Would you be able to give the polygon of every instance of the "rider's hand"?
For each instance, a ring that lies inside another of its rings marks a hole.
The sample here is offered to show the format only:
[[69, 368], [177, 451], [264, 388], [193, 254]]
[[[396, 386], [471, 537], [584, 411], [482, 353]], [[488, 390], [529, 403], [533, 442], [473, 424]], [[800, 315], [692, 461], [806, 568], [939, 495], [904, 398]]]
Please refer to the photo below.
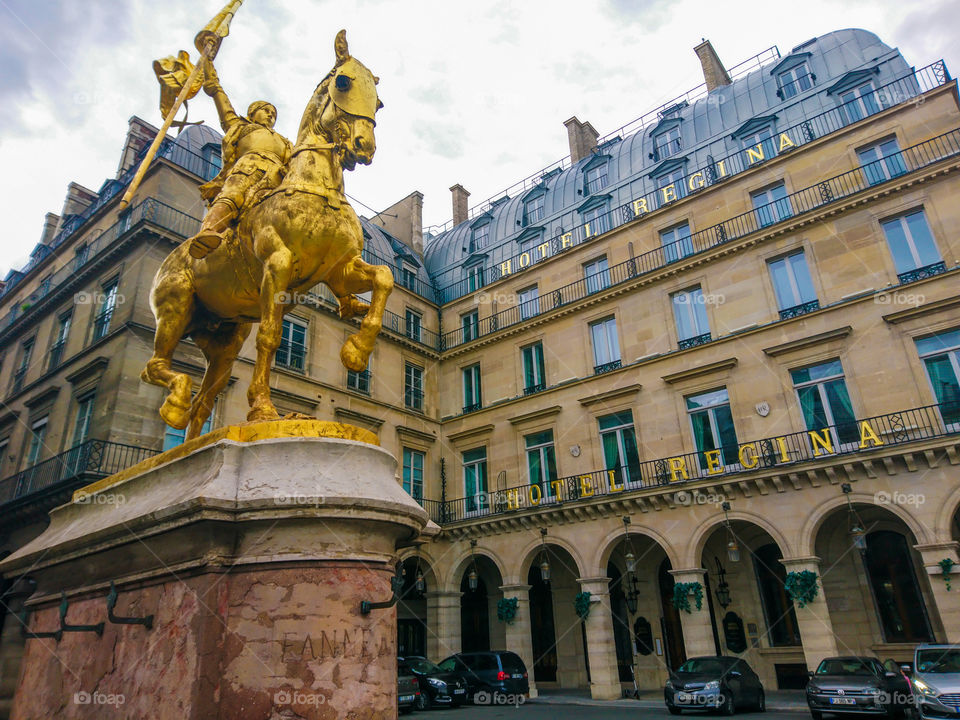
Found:
[[207, 95], [212, 96], [216, 94], [220, 89], [220, 85], [218, 76], [211, 61], [207, 60], [204, 60], [204, 72], [203, 89]]

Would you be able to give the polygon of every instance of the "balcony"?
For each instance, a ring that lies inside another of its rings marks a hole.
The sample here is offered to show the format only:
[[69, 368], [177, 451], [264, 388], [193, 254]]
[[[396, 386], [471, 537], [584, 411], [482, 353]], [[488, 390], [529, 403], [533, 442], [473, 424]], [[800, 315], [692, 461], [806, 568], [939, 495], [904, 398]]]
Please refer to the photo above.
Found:
[[[876, 189], [867, 183], [859, 167], [842, 174], [826, 179], [788, 195], [782, 202], [789, 202], [793, 215], [775, 222], [773, 227], [806, 214], [815, 212], [867, 189]], [[758, 222], [756, 210], [750, 210], [683, 238], [685, 257], [691, 257], [765, 229]], [[900, 151], [910, 172], [925, 168], [960, 154], [960, 128]], [[603, 271], [604, 283], [612, 287], [660, 270], [670, 264], [672, 258], [660, 247], [628, 259]], [[586, 279], [581, 279], [555, 289], [541, 292], [536, 315], [543, 315], [570, 303], [584, 299], [592, 293], [604, 289], [593, 285]], [[522, 313], [518, 305], [478, 320], [476, 328], [478, 338], [529, 320], [532, 314]], [[901, 283], [947, 271], [945, 265], [939, 263], [902, 274]], [[465, 343], [458, 329], [442, 334], [440, 350], [448, 350]], [[560, 238], [552, 238], [547, 258], [563, 251]], [[630, 206], [624, 206], [633, 220], [635, 216]], [[520, 267], [514, 258], [513, 267]], [[885, 183], [896, 182], [893, 177]], [[574, 245], [584, 240], [574, 240]]]
[[24, 379], [28, 369], [28, 366], [22, 366], [14, 372], [10, 390], [11, 395], [20, 392], [23, 386]]
[[63, 354], [66, 343], [65, 339], [56, 343], [50, 348], [48, 364], [48, 370], [56, 369], [60, 364], [63, 358]]
[[599, 365], [594, 367], [594, 375], [600, 375], [622, 368], [622, 359], [618, 359], [613, 361]]
[[700, 335], [684, 339], [680, 339], [678, 343], [678, 349], [683, 350], [709, 343], [712, 339], [711, 333], [708, 332]]
[[410, 389], [409, 388], [405, 390], [404, 399], [406, 408], [418, 411], [423, 411], [423, 406], [424, 394], [422, 390]]
[[93, 341], [99, 340], [107, 335], [112, 317], [113, 313], [113, 307], [98, 314], [95, 318], [93, 324]]
[[301, 374], [305, 372], [305, 368], [306, 346], [299, 343], [291, 343], [287, 342], [280, 345], [276, 350], [274, 363], [278, 367], [284, 368]]
[[[546, 490], [541, 486], [524, 485], [451, 500], [424, 500], [423, 505], [434, 521], [443, 524], [534, 509], [545, 509], [575, 502], [592, 502], [609, 495], [621, 500], [629, 492], [669, 487], [681, 487], [697, 481], [725, 482], [733, 476], [768, 471], [779, 473], [785, 468], [816, 460], [868, 454], [875, 450], [960, 434], [960, 402], [901, 410], [883, 415], [859, 419], [847, 426], [830, 426], [811, 431], [802, 431], [739, 444], [736, 464], [722, 464], [720, 458], [706, 453], [688, 453], [613, 469], [603, 469], [558, 479]], [[844, 443], [836, 441], [852, 433], [867, 440]], [[882, 445], [872, 441], [870, 433], [881, 441]]]
[[468, 414], [480, 410], [482, 406], [482, 403], [478, 401], [478, 402], [473, 403], [463, 406], [463, 414]]
[[931, 277], [946, 272], [946, 264], [943, 262], [938, 262], [903, 273], [898, 274], [898, 279], [901, 284], [904, 284]]
[[0, 504], [9, 508], [13, 503], [22, 504], [55, 494], [60, 502], [65, 501], [71, 491], [96, 479], [112, 475], [159, 453], [153, 449], [97, 440], [88, 440], [83, 443], [0, 481]]
[[545, 381], [540, 383], [524, 387], [524, 396], [532, 395], [543, 391], [546, 389], [546, 385]]
[[779, 311], [779, 316], [781, 320], [784, 320], [797, 317], [818, 310], [820, 305], [818, 300], [815, 300], [804, 303], [788, 308], [783, 309]]

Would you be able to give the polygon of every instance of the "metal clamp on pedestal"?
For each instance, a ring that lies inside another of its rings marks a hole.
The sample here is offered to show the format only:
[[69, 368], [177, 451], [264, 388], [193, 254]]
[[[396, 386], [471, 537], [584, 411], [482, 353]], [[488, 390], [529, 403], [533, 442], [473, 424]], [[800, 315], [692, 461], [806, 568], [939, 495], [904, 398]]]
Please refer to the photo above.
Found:
[[399, 598], [399, 593], [402, 587], [403, 581], [403, 572], [401, 568], [391, 579], [391, 586], [393, 594], [392, 598], [388, 601], [375, 603], [366, 600], [361, 602], [360, 610], [362, 615], [369, 614], [372, 609], [384, 609], [389, 608], [395, 605]]
[[95, 632], [98, 636], [102, 636], [105, 624], [102, 622], [96, 624], [80, 625], [69, 625], [66, 621], [66, 616], [68, 611], [69, 605], [65, 592], [61, 592], [61, 601], [59, 610], [61, 627], [60, 632]]
[[62, 637], [62, 629], [50, 632], [32, 632], [28, 631], [30, 610], [24, 607], [19, 614], [19, 618], [21, 625], [21, 636], [25, 639], [37, 639], [54, 638], [58, 643]]
[[147, 630], [152, 629], [154, 615], [152, 614], [141, 617], [126, 617], [116, 616], [114, 613], [118, 598], [118, 594], [113, 581], [110, 581], [110, 592], [107, 599], [108, 618], [109, 622], [116, 624], [143, 624]]

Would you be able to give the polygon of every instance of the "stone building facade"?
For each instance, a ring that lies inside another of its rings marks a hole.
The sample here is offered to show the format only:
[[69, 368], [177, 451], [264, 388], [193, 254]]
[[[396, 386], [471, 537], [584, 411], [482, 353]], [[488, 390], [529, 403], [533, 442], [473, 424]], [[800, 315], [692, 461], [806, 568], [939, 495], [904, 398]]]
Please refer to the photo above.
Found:
[[[686, 657], [723, 653], [745, 657], [769, 688], [793, 688], [827, 655], [863, 653], [905, 661], [918, 641], [960, 641], [960, 610], [943, 575], [960, 559], [960, 300], [956, 287], [960, 248], [954, 234], [960, 134], [957, 87], [941, 61], [918, 69], [868, 31], [844, 30], [817, 37], [782, 55], [775, 47], [728, 71], [708, 44], [696, 47], [708, 82], [602, 139], [588, 122], [566, 121], [572, 155], [467, 212], [465, 188], [453, 185], [455, 224], [423, 230], [418, 192], [364, 223], [367, 258], [392, 266], [397, 283], [368, 373], [349, 373], [328, 353], [351, 332], [322, 287], [298, 300], [275, 360], [274, 398], [281, 412], [299, 412], [371, 428], [398, 460], [397, 481], [425, 506], [442, 530], [429, 543], [401, 551], [406, 588], [399, 606], [399, 650], [440, 660], [458, 651], [507, 648], [522, 655], [534, 690], [587, 687], [595, 698], [619, 698], [622, 687], [658, 688]], [[162, 391], [138, 381], [153, 338], [148, 296], [152, 275], [169, 250], [195, 231], [202, 213], [195, 187], [217, 171], [219, 136], [201, 125], [167, 144], [127, 212], [117, 213], [119, 194], [152, 128], [134, 118], [117, 175], [96, 192], [72, 185], [61, 217], [50, 216], [28, 267], [7, 276], [0, 306], [0, 391], [0, 502], [4, 503], [0, 551], [10, 552], [41, 531], [46, 511], [80, 485], [182, 440], [155, 415]], [[31, 589], [23, 580], [8, 585], [0, 659], [0, 694], [9, 698], [22, 642], [14, 613]], [[254, 348], [250, 340], [214, 412], [214, 425], [244, 418]], [[184, 342], [175, 362], [200, 380], [201, 354]], [[517, 614], [511, 624], [498, 619], [499, 601], [517, 598]]]

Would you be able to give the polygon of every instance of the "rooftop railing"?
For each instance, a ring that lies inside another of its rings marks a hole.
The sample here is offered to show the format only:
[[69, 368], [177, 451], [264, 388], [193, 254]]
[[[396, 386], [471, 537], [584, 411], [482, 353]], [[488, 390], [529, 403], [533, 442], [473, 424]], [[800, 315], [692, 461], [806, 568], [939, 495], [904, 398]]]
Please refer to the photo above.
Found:
[[[707, 85], [703, 83], [677, 97], [666, 102], [598, 139], [598, 146], [616, 138], [623, 138], [659, 121], [664, 111], [684, 102], [690, 104], [707, 95]], [[570, 156], [566, 156], [474, 206], [468, 212], [468, 219], [472, 219], [486, 211], [495, 200], [505, 197], [512, 197], [537, 185], [543, 180], [544, 176], [570, 167]], [[729, 74], [733, 80], [781, 57], [777, 46], [773, 46], [729, 69]], [[429, 226], [423, 230], [438, 234], [455, 227], [452, 219], [440, 225]]]
[[[760, 143], [760, 152], [754, 147], [740, 149], [724, 157], [712, 159], [707, 165], [692, 170], [675, 184], [672, 198], [667, 199], [662, 188], [635, 197], [625, 204], [608, 212], [599, 221], [604, 232], [726, 180], [766, 161], [784, 154], [891, 107], [916, 100], [923, 93], [952, 81], [942, 59], [882, 86], [864, 96], [838, 106], [786, 128], [776, 128], [770, 138]], [[551, 239], [543, 239], [540, 243], [549, 243], [552, 249], [546, 254], [536, 249], [516, 254], [485, 268], [481, 285], [493, 284], [503, 276], [502, 268], [509, 267], [509, 274], [521, 271], [554, 254], [563, 241], [563, 249], [591, 240], [598, 235], [598, 219], [592, 223], [583, 223]], [[476, 290], [476, 281], [460, 279], [441, 287], [439, 279], [437, 293], [439, 304], [450, 302]], [[867, 107], [874, 108], [870, 114], [863, 112]], [[780, 140], [786, 134], [789, 144]]]
[[[874, 176], [863, 168], [858, 168], [797, 191], [781, 199], [733, 217], [679, 240], [631, 258], [608, 269], [608, 286], [622, 284], [642, 275], [656, 271], [684, 257], [703, 252], [719, 245], [771, 227], [851, 196], [865, 189], [879, 187]], [[481, 319], [471, 327], [472, 338], [484, 336], [526, 321], [534, 314], [540, 315], [591, 295], [599, 289], [593, 278], [583, 278], [551, 291], [541, 291], [536, 308], [527, 308], [516, 305]], [[900, 151], [901, 160], [908, 173], [960, 154], [960, 128]], [[466, 343], [462, 327], [442, 334], [440, 350], [447, 350]], [[631, 212], [631, 220], [636, 218], [630, 205], [625, 205], [611, 213], [611, 220], [625, 211]], [[562, 247], [559, 238], [551, 241], [553, 252], [559, 253], [573, 246]], [[768, 209], [778, 205], [778, 219], [771, 224]], [[931, 266], [928, 275], [946, 269]], [[883, 182], [893, 182], [897, 175]], [[789, 213], [783, 212], [784, 207], [789, 207]]]
[[115, 223], [94, 239], [89, 242], [82, 254], [76, 256], [52, 274], [47, 282], [42, 283], [33, 294], [10, 309], [0, 320], [0, 337], [16, 321], [28, 316], [38, 306], [44, 298], [55, 293], [78, 277], [78, 271], [95, 261], [98, 256], [112, 248], [131, 231], [143, 224], [149, 224], [169, 231], [181, 237], [189, 237], [199, 229], [200, 221], [154, 198], [147, 198], [121, 215]]
[[682, 505], [691, 502], [692, 495], [683, 489], [687, 484], [703, 480], [715, 481], [752, 472], [776, 473], [798, 464], [835, 457], [869, 453], [876, 450], [960, 433], [960, 402], [914, 408], [856, 420], [852, 422], [762, 439], [707, 452], [688, 453], [647, 461], [637, 461], [620, 467], [598, 470], [561, 478], [548, 482], [495, 490], [447, 501], [424, 500], [423, 505], [436, 523], [451, 523], [523, 510], [553, 507], [605, 497], [619, 498], [630, 492], [658, 487], [677, 487], [675, 502]]
[[43, 491], [66, 487], [81, 481], [87, 482], [119, 472], [157, 454], [157, 450], [106, 441], [91, 439], [0, 481], [0, 503], [5, 504]]

